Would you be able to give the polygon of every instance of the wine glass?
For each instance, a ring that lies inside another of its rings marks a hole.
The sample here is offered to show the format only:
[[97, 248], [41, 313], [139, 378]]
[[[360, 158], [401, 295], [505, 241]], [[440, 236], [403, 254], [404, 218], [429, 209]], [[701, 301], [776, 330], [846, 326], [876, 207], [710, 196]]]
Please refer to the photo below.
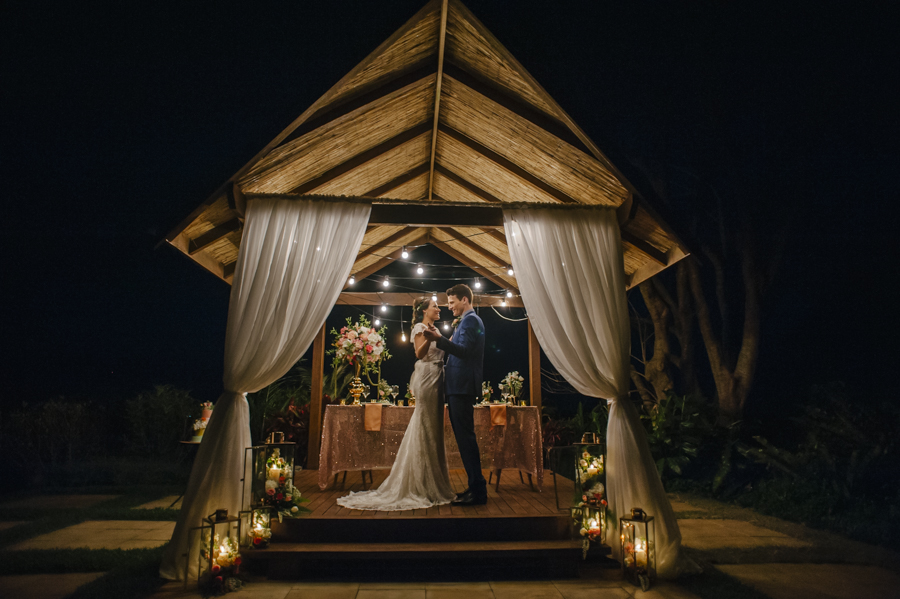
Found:
[[396, 399], [399, 394], [399, 386], [397, 385], [392, 385], [391, 387], [390, 394], [395, 403], [396, 403]]
[[362, 395], [364, 400], [367, 401], [370, 393], [370, 385], [363, 385]]

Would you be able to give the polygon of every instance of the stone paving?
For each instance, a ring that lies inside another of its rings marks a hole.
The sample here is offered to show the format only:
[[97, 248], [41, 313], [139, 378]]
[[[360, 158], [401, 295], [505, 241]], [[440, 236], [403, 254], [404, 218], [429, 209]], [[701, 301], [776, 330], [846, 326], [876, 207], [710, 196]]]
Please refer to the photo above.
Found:
[[8, 501], [0, 504], [0, 509], [82, 509], [92, 507], [110, 500], [115, 499], [120, 495], [44, 495], [27, 498]]
[[744, 565], [719, 565], [718, 569], [774, 599], [892, 599], [900, 597], [900, 576], [883, 568], [850, 564], [748, 564]]
[[103, 571], [93, 573], [45, 574], [0, 576], [0, 597], [20, 599], [60, 599], [72, 593], [80, 587], [104, 575]]
[[152, 509], [156, 508], [171, 509], [180, 509], [182, 503], [183, 495], [171, 495], [137, 506], [132, 509]]
[[84, 522], [25, 540], [8, 548], [10, 550], [57, 549], [74, 549], [78, 548], [97, 549], [128, 549], [157, 547], [168, 541], [171, 537], [175, 523], [170, 521], [113, 521], [97, 520]]
[[757, 526], [740, 520], [724, 519], [680, 519], [678, 523], [682, 534], [682, 541], [684, 546], [696, 549], [707, 550], [722, 548], [726, 547], [744, 549], [772, 546], [787, 547], [801, 547], [810, 546], [808, 542], [791, 537], [786, 534]]

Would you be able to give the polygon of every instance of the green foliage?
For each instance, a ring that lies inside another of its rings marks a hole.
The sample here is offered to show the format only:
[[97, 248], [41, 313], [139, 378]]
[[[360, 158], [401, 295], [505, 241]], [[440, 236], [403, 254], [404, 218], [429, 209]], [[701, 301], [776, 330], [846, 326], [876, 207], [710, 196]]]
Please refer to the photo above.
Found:
[[125, 402], [125, 416], [128, 423], [126, 437], [126, 447], [129, 454], [140, 456], [157, 456], [165, 460], [181, 460], [184, 455], [179, 445], [179, 441], [184, 440], [187, 435], [190, 416], [200, 417], [199, 402], [191, 396], [189, 391], [179, 389], [171, 385], [156, 385], [153, 390], [142, 392]]
[[682, 476], [689, 463], [697, 457], [704, 436], [709, 436], [712, 427], [704, 414], [706, 407], [704, 400], [700, 397], [691, 395], [679, 396], [669, 392], [666, 398], [658, 403], [651, 409], [644, 412], [641, 417], [647, 430], [648, 441], [660, 475], [664, 480], [674, 476]]
[[51, 469], [103, 454], [105, 437], [101, 425], [105, 421], [103, 409], [90, 402], [59, 399], [39, 403], [23, 403], [21, 407], [3, 415], [0, 445], [4, 455], [2, 473], [4, 477], [29, 477], [31, 483], [46, 479]]
[[[285, 432], [285, 440], [296, 442], [305, 446], [308, 440], [309, 410], [311, 387], [311, 372], [301, 359], [284, 377], [261, 390], [248, 396], [250, 415], [251, 437], [254, 444], [262, 443], [270, 432]], [[298, 455], [298, 463], [305, 463], [305, 459], [301, 462]]]
[[333, 367], [332, 371], [326, 374], [323, 383], [326, 403], [336, 403], [342, 398], [347, 398], [349, 386], [354, 377], [354, 373], [349, 367], [349, 365], [344, 362]]
[[575, 441], [579, 441], [586, 432], [591, 432], [597, 435], [601, 444], [605, 444], [609, 413], [608, 406], [606, 401], [601, 400], [591, 411], [585, 414], [583, 405], [580, 401], [575, 416], [566, 423], [569, 429], [572, 431]]

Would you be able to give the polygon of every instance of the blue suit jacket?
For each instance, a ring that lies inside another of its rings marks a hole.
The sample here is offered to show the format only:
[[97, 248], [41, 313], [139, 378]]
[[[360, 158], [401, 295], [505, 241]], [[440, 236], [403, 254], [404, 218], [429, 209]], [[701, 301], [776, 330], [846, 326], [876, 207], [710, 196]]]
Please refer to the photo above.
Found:
[[483, 378], [483, 362], [485, 338], [484, 324], [473, 309], [465, 315], [449, 340], [443, 337], [437, 340], [437, 347], [446, 352], [448, 356], [444, 371], [446, 395], [465, 395], [474, 398], [480, 398]]

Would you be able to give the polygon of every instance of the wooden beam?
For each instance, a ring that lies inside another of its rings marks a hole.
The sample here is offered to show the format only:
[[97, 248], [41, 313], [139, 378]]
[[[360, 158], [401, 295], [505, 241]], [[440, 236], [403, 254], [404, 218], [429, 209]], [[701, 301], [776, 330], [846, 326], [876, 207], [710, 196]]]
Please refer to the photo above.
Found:
[[399, 146], [431, 130], [432, 123], [426, 122], [415, 126], [371, 148], [328, 170], [324, 173], [292, 189], [289, 193], [298, 194], [304, 194], [317, 188]]
[[440, 241], [432, 238], [431, 243], [481, 276], [489, 280], [502, 288], [509, 289], [518, 295], [518, 289], [505, 280], [499, 275], [486, 268], [477, 265], [463, 253], [456, 250], [446, 242]]
[[431, 205], [407, 205], [373, 204], [370, 215], [370, 224], [387, 225], [406, 225], [411, 227], [454, 226], [484, 227], [499, 226], [503, 225], [502, 209], [495, 206], [480, 204], [476, 207], [461, 210], [453, 206], [443, 206], [439, 201]]
[[[411, 306], [415, 300], [430, 293], [425, 291], [419, 293], [405, 292], [356, 292], [347, 290], [341, 293], [336, 303], [338, 305], [367, 306], [377, 306], [384, 304], [391, 306]], [[509, 307], [524, 307], [520, 297], [506, 298], [500, 294], [487, 294], [475, 293], [474, 306], [499, 306], [504, 299]], [[447, 300], [445, 292], [437, 292], [438, 304], [445, 305]]]
[[508, 265], [507, 261], [502, 260], [487, 249], [482, 247], [470, 239], [454, 229], [450, 228], [443, 228], [442, 230], [452, 237], [458, 242], [464, 245], [500, 267]]
[[529, 183], [562, 203], [571, 204], [580, 204], [576, 199], [550, 185], [496, 152], [474, 140], [462, 133], [445, 125], [440, 125], [440, 131], [479, 154], [492, 161], [497, 165]]
[[488, 227], [481, 227], [481, 230], [497, 241], [504, 244], [504, 245], [508, 245], [507, 240], [504, 233], [496, 229]]
[[595, 159], [594, 155], [578, 136], [560, 121], [524, 102], [493, 82], [454, 63], [448, 62], [444, 68], [445, 74], [455, 80], [534, 125], [565, 142]]
[[434, 75], [435, 69], [431, 56], [399, 72], [392, 78], [383, 82], [377, 87], [373, 89], [364, 88], [357, 93], [338, 103], [325, 106], [321, 108], [280, 142], [279, 146], [290, 142], [362, 107], [377, 101], [413, 83]]
[[188, 254], [191, 255], [201, 251], [230, 233], [240, 228], [242, 224], [240, 220], [236, 218], [219, 225], [195, 238], [189, 241]]
[[540, 352], [540, 346], [535, 334], [530, 320], [527, 321], [528, 329], [529, 367], [529, 379], [530, 405], [538, 407], [539, 412], [542, 406]]
[[313, 343], [313, 357], [311, 377], [310, 410], [307, 469], [318, 469], [320, 453], [320, 446], [324, 414], [323, 395], [324, 368], [326, 343], [326, 326], [324, 322]]
[[430, 171], [428, 163], [423, 164], [395, 178], [390, 181], [363, 194], [363, 197], [367, 197], [376, 198], [387, 193], [416, 178]]
[[445, 46], [448, 12], [448, 0], [442, 0], [441, 7], [441, 16], [439, 28], [439, 40], [437, 74], [436, 77], [432, 134], [431, 140], [429, 182], [428, 187], [428, 200], [433, 199], [434, 170], [437, 138], [440, 115], [440, 104], [443, 74]]
[[[387, 256], [381, 259], [369, 266], [361, 270], [351, 273], [357, 280], [361, 280], [400, 258], [402, 250], [402, 248], [396, 250]], [[407, 245], [419, 245], [429, 242], [429, 234], [426, 230], [423, 234], [408, 242]], [[350, 285], [345, 285], [343, 289], [347, 289]]]
[[446, 168], [441, 165], [435, 165], [435, 171], [481, 199], [487, 203], [501, 204], [502, 200], [493, 195]]
[[373, 253], [410, 234], [409, 228], [407, 227], [373, 244], [359, 252], [356, 259], [357, 261], [370, 255]]
[[236, 261], [229, 263], [223, 265], [223, 278], [227, 279], [233, 276], [235, 271], [236, 265]]
[[668, 259], [665, 252], [659, 250], [647, 242], [641, 239], [635, 235], [623, 229], [620, 231], [622, 241], [628, 243], [655, 261], [663, 266], [667, 266]]

